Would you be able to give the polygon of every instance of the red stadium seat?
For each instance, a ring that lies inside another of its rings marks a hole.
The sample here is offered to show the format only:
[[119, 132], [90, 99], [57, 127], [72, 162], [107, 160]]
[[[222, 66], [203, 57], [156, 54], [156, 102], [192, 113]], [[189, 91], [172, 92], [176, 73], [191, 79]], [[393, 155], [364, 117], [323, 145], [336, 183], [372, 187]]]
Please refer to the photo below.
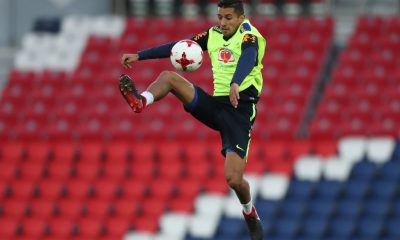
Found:
[[184, 167], [182, 162], [178, 161], [173, 161], [171, 162], [165, 161], [158, 164], [158, 171], [160, 178], [171, 180], [178, 179], [182, 177], [184, 173], [185, 167]]
[[122, 196], [127, 199], [137, 200], [141, 200], [147, 194], [149, 190], [148, 187], [149, 187], [146, 181], [150, 179], [144, 179], [135, 177], [133, 178], [129, 178], [121, 184], [122, 190]]
[[187, 165], [187, 170], [186, 174], [188, 178], [203, 180], [211, 176], [212, 173], [211, 164], [206, 161], [199, 161], [197, 162], [192, 162]]
[[119, 190], [119, 186], [116, 180], [112, 179], [103, 179], [105, 178], [98, 180], [93, 183], [93, 186], [96, 199], [103, 200], [108, 200], [112, 199], [117, 196]]
[[32, 198], [35, 194], [35, 190], [36, 186], [34, 182], [32, 180], [26, 179], [15, 179], [14, 181], [10, 183], [11, 192], [13, 197], [13, 198], [28, 199]]
[[73, 220], [71, 218], [63, 217], [55, 217], [53, 218], [52, 218], [48, 221], [49, 225], [49, 230], [50, 234], [49, 236], [54, 239], [62, 239], [69, 238], [72, 234], [75, 225]]
[[225, 177], [221, 176], [207, 179], [204, 184], [204, 188], [206, 192], [213, 193], [221, 193], [225, 194], [229, 192], [229, 188], [227, 183], [225, 179]]
[[55, 212], [56, 207], [56, 203], [51, 199], [39, 198], [35, 199], [32, 199], [29, 203], [30, 216], [42, 219], [48, 219], [53, 216], [55, 215], [56, 211]]
[[176, 190], [177, 194], [176, 195], [181, 198], [193, 198], [193, 199], [202, 191], [203, 187], [203, 181], [200, 181], [200, 180], [188, 177], [189, 178], [184, 178], [179, 180], [176, 184]]
[[156, 199], [160, 201], [162, 201], [167, 200], [171, 198], [175, 192], [175, 185], [173, 181], [167, 179], [157, 178], [148, 183], [149, 188], [151, 197], [155, 200]]
[[50, 165], [47, 168], [47, 174], [50, 179], [57, 180], [65, 180], [71, 177], [72, 175], [72, 163], [64, 162], [60, 162], [54, 161], [48, 164]]
[[84, 210], [84, 205], [83, 201], [78, 198], [61, 198], [57, 203], [58, 215], [61, 217], [69, 219], [76, 219], [82, 216], [83, 216]]
[[70, 142], [52, 142], [53, 154], [53, 161], [57, 162], [61, 162], [70, 163], [77, 160], [78, 158], [78, 149], [77, 144]]
[[19, 168], [20, 170], [20, 176], [27, 180], [36, 181], [44, 177], [45, 168], [44, 170], [45, 165], [43, 164], [32, 162], [23, 162], [25, 163], [21, 163]]
[[44, 236], [47, 226], [47, 222], [43, 219], [39, 218], [35, 218], [27, 217], [22, 220], [22, 229], [23, 235], [24, 235], [32, 239], [40, 238]]
[[103, 166], [102, 169], [103, 177], [110, 181], [121, 180], [122, 180], [128, 176], [129, 172], [128, 166], [127, 164], [123, 162], [118, 162], [117, 159], [115, 163], [111, 158], [109, 162], [108, 160]]
[[12, 239], [16, 236], [19, 231], [20, 233], [20, 226], [18, 220], [15, 218], [14, 218], [6, 217], [8, 218], [0, 217], [0, 226], [2, 226], [0, 229], [0, 238], [3, 239]]
[[107, 217], [111, 215], [112, 207], [111, 209], [112, 206], [109, 200], [100, 198], [89, 198], [91, 199], [87, 199], [84, 203], [85, 209], [85, 217], [92, 218], [100, 219], [104, 219]]
[[91, 181], [92, 180], [96, 180], [100, 175], [100, 163], [84, 162], [85, 161], [77, 163], [77, 164], [75, 168], [76, 170], [76, 177], [79, 179]]
[[27, 144], [27, 159], [32, 162], [35, 162], [43, 164], [45, 161], [49, 160], [50, 156], [50, 150], [51, 152], [50, 145], [46, 142], [34, 142], [36, 143], [31, 143]]
[[28, 204], [26, 199], [10, 198], [8, 198], [1, 202], [2, 208], [3, 210], [2, 215], [5, 216], [10, 219], [19, 219], [25, 216], [28, 212]]
[[67, 195], [68, 197], [73, 198], [78, 200], [79, 199], [81, 200], [86, 198], [90, 196], [91, 195], [91, 191], [92, 189], [88, 179], [86, 178], [84, 179], [70, 179], [67, 183], [66, 181]]
[[161, 199], [157, 197], [148, 197], [144, 199], [145, 204], [142, 205], [142, 212], [143, 216], [138, 219], [158, 219], [161, 215], [167, 208], [169, 204], [169, 201], [164, 201], [167, 199]]
[[56, 178], [51, 178], [50, 182], [49, 179], [44, 178], [38, 183], [38, 187], [39, 195], [41, 199], [48, 199], [53, 200], [57, 199], [63, 195], [65, 191], [65, 187], [63, 181], [60, 180]]
[[25, 149], [22, 143], [18, 142], [5, 142], [7, 143], [3, 143], [0, 148], [1, 157], [2, 161], [7, 162], [17, 162], [23, 159], [25, 153]]
[[170, 201], [169, 210], [173, 212], [179, 213], [183, 213], [190, 214], [194, 212], [194, 203], [195, 199], [193, 197], [187, 196], [179, 196], [172, 198]]
[[102, 235], [103, 234], [105, 230], [105, 226], [103, 224], [102, 219], [96, 218], [85, 218], [87, 217], [79, 219], [77, 224], [79, 235], [80, 236], [84, 239], [95, 239]]
[[9, 162], [1, 162], [0, 160], [0, 182], [6, 183], [7, 182], [14, 179], [17, 175], [18, 165], [17, 163]]
[[119, 219], [131, 222], [138, 215], [141, 205], [140, 203], [141, 201], [126, 197], [125, 197], [112, 202], [113, 206], [114, 216]]
[[159, 216], [147, 216], [145, 217], [140, 217], [136, 219], [135, 220], [133, 224], [135, 229], [138, 231], [140, 231], [154, 233], [159, 230]]
[[148, 180], [154, 177], [154, 176], [156, 172], [157, 168], [155, 163], [149, 160], [146, 162], [137, 163], [135, 162], [131, 163], [128, 167], [130, 170], [131, 175], [136, 179], [144, 180]]
[[127, 219], [119, 218], [107, 218], [104, 223], [106, 228], [105, 239], [122, 239], [125, 234], [129, 231], [131, 227], [131, 223]]

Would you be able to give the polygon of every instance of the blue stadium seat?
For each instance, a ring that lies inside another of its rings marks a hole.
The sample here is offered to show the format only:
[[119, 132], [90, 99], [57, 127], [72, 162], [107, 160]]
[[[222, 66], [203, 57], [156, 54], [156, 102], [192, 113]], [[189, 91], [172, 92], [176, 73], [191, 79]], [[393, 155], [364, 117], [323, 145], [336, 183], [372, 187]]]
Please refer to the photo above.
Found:
[[394, 218], [400, 219], [400, 200], [398, 197], [397, 200], [396, 199], [393, 203], [391, 212], [392, 212]]
[[390, 161], [386, 163], [380, 168], [379, 175], [379, 179], [393, 181], [397, 182], [400, 181], [400, 171], [397, 169], [400, 169], [400, 161]]
[[356, 227], [354, 219], [351, 219], [343, 217], [337, 217], [332, 219], [328, 225], [330, 230], [329, 231], [332, 238], [333, 239], [352, 239], [350, 238], [354, 235], [356, 228]]
[[397, 219], [391, 219], [387, 221], [386, 226], [387, 237], [393, 238], [396, 239], [400, 239], [400, 218], [395, 218]]
[[347, 184], [344, 187], [344, 192], [343, 190], [344, 196], [342, 196], [349, 199], [358, 200], [362, 199], [366, 197], [369, 191], [369, 182], [366, 180], [362, 180], [358, 179], [360, 180], [348, 180]]
[[276, 237], [278, 237], [282, 239], [287, 239], [294, 238], [298, 233], [300, 229], [300, 220], [302, 219], [298, 219], [291, 217], [282, 217], [278, 219], [277, 219], [274, 225], [274, 230], [273, 228]]
[[377, 173], [378, 168], [376, 164], [369, 161], [362, 161], [354, 165], [350, 175], [350, 179], [370, 180], [370, 179], [374, 177]]
[[381, 239], [380, 237], [382, 236], [383, 232], [384, 220], [381, 218], [365, 218], [359, 220], [357, 234], [360, 238], [361, 239]]
[[327, 232], [328, 226], [328, 222], [326, 218], [318, 217], [311, 217], [304, 219], [302, 222], [302, 234], [304, 235], [305, 239], [323, 239], [324, 234]]
[[278, 201], [265, 200], [265, 199], [258, 198], [256, 201], [255, 206], [256, 204], [257, 211], [261, 219], [264, 220], [262, 219], [268, 220], [274, 218], [279, 210], [280, 210], [281, 206], [280, 202]]
[[397, 162], [400, 162], [400, 143], [397, 143], [393, 154], [393, 160]]
[[317, 199], [313, 199], [308, 202], [308, 209], [307, 216], [312, 217], [310, 218], [318, 217], [316, 218], [328, 219], [334, 213], [335, 207], [335, 200], [331, 199], [325, 199], [315, 198]]
[[220, 221], [217, 232], [217, 237], [228, 237], [228, 239], [234, 239], [238, 237], [238, 236], [242, 236], [245, 231], [247, 231], [245, 223], [243, 219], [224, 218]]
[[[371, 183], [371, 192], [373, 197], [376, 198], [386, 200], [392, 199], [395, 195], [397, 191], [398, 182], [393, 180], [378, 180]], [[400, 172], [400, 166], [399, 164], [397, 171]]]
[[297, 200], [287, 199], [282, 202], [281, 212], [279, 214], [280, 216], [287, 217], [299, 218], [303, 216], [306, 211], [307, 201], [303, 200]]
[[390, 207], [390, 201], [386, 200], [374, 199], [370, 199], [364, 202], [363, 210], [363, 214], [367, 216], [367, 217], [380, 219], [384, 218], [388, 216], [391, 210]]
[[342, 191], [344, 183], [336, 181], [331, 181], [321, 180], [318, 185], [317, 187], [316, 196], [318, 196], [320, 198], [334, 199], [337, 198]]
[[354, 220], [358, 218], [362, 212], [362, 201], [360, 200], [355, 200], [343, 199], [338, 201], [337, 200], [336, 209], [336, 216], [348, 218], [346, 219], [352, 219]]
[[314, 182], [297, 180], [292, 180], [290, 184], [290, 186], [288, 190], [287, 195], [286, 197], [292, 199], [308, 199], [313, 193], [315, 189], [316, 185]]

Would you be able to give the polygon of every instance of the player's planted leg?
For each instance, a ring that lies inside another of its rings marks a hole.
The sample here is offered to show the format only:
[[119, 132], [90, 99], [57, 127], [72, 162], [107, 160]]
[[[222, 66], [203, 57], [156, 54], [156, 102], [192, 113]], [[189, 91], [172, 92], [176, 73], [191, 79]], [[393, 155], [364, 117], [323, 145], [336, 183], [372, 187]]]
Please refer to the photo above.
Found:
[[248, 183], [243, 177], [244, 170], [245, 164], [245, 160], [240, 157], [237, 153], [233, 152], [227, 152], [226, 157], [225, 171], [226, 179], [228, 184], [235, 192], [239, 200], [243, 206], [243, 214], [250, 234], [251, 240], [263, 240], [263, 227], [259, 217], [254, 206], [252, 205], [251, 201], [250, 188]]

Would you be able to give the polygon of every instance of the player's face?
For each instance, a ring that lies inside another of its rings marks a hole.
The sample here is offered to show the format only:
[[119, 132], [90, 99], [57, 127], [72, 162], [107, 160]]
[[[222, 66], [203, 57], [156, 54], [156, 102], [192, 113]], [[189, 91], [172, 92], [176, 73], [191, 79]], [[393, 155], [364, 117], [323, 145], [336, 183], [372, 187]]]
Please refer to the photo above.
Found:
[[235, 12], [233, 8], [223, 8], [219, 7], [218, 10], [218, 15], [217, 13], [219, 23], [224, 36], [227, 37], [232, 36], [236, 31], [244, 19], [244, 15], [240, 15]]

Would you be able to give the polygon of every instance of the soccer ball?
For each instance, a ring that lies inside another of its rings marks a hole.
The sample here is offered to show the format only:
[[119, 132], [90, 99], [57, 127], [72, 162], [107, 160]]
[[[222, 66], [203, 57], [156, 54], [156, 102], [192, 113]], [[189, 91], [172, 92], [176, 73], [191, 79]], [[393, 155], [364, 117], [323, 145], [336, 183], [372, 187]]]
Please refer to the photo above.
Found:
[[185, 72], [191, 72], [197, 70], [201, 66], [203, 58], [203, 53], [202, 49], [198, 43], [194, 41], [190, 40], [181, 40], [174, 45], [171, 51], [170, 58], [172, 65], [178, 70]]

